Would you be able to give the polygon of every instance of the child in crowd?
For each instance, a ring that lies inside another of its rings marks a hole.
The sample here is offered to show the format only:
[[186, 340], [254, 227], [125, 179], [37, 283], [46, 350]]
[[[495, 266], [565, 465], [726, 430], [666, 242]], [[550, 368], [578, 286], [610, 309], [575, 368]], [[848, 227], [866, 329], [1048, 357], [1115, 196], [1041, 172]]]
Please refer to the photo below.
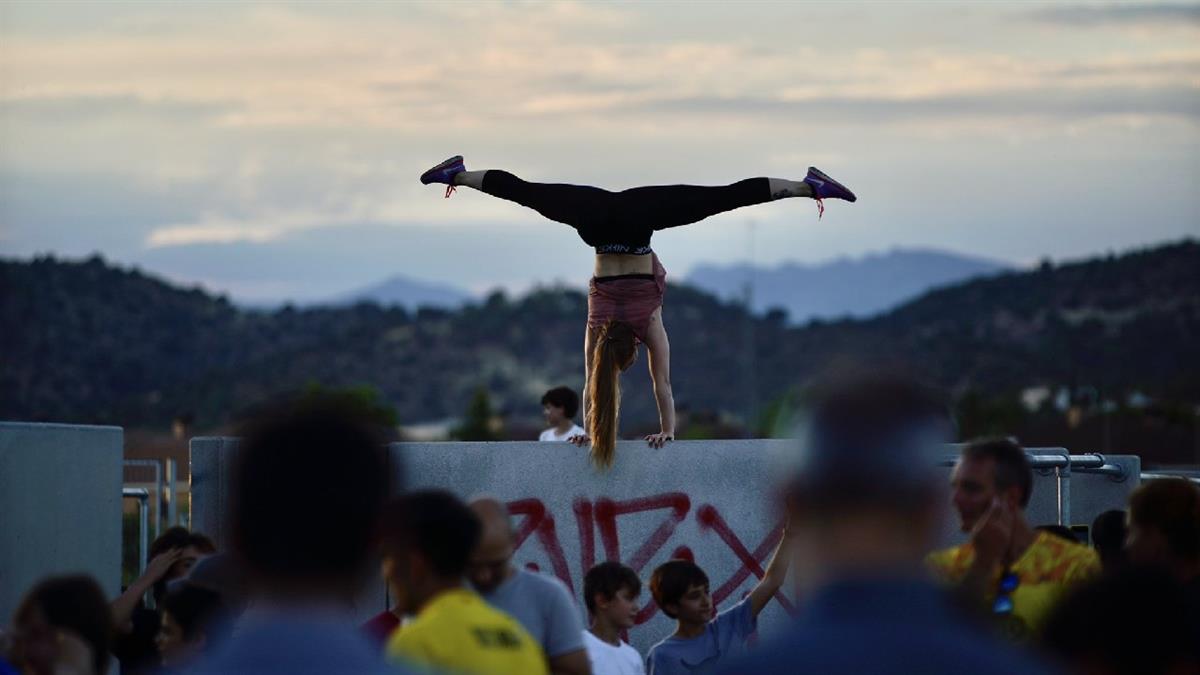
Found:
[[584, 633], [586, 647], [593, 675], [645, 675], [645, 669], [640, 654], [620, 637], [621, 632], [633, 628], [638, 608], [637, 599], [641, 591], [641, 581], [634, 570], [617, 562], [608, 561], [594, 566], [587, 572], [584, 582], [584, 600], [591, 619], [591, 628]]
[[208, 652], [225, 636], [229, 629], [219, 593], [195, 586], [185, 582], [166, 593], [160, 606], [161, 612], [160, 628], [156, 638], [156, 645], [161, 656], [163, 668], [168, 672], [181, 671]]
[[676, 631], [650, 649], [647, 658], [647, 672], [651, 675], [691, 675], [714, 672], [723, 661], [743, 651], [748, 638], [756, 629], [757, 617], [784, 582], [790, 560], [790, 546], [786, 526], [785, 531], [768, 564], [763, 578], [741, 602], [713, 617], [713, 607], [708, 578], [704, 571], [692, 561], [679, 559], [668, 561], [654, 570], [650, 582], [650, 590], [655, 601], [667, 616], [677, 621]]
[[578, 411], [579, 405], [579, 398], [575, 391], [565, 386], [560, 386], [547, 391], [541, 399], [545, 420], [550, 427], [540, 434], [539, 441], [561, 442], [566, 441], [572, 437], [584, 435], [584, 430], [574, 423], [574, 418]]

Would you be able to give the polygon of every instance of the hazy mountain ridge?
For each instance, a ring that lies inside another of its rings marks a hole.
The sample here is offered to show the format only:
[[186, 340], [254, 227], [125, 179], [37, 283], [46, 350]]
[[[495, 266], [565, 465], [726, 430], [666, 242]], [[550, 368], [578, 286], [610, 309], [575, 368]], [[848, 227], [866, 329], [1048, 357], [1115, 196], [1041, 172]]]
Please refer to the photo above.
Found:
[[349, 305], [361, 302], [373, 302], [385, 307], [397, 306], [412, 310], [416, 310], [422, 307], [433, 307], [451, 309], [460, 307], [473, 299], [472, 293], [449, 284], [424, 281], [401, 275], [395, 275], [381, 282], [336, 296], [329, 300], [314, 304], [333, 306]]
[[815, 318], [830, 319], [845, 317], [866, 318], [891, 309], [932, 289], [1011, 269], [1011, 265], [997, 261], [930, 249], [899, 249], [855, 258], [843, 257], [832, 261], [808, 265], [792, 262], [770, 267], [745, 264], [696, 266], [687, 277], [687, 282], [728, 301], [744, 301], [747, 284], [752, 284], [752, 306], [757, 313], [776, 308], [787, 310], [791, 322], [803, 323]]
[[[513, 301], [499, 292], [454, 311], [427, 309], [416, 312], [364, 303], [346, 307], [246, 311], [201, 291], [178, 288], [136, 271], [113, 267], [98, 257], [76, 263], [43, 258], [0, 264], [0, 352], [0, 418], [165, 427], [177, 412], [193, 412], [200, 426], [223, 423], [236, 411], [264, 398], [314, 381], [333, 386], [367, 383], [378, 388], [406, 423], [461, 414], [476, 387], [485, 386], [501, 409], [536, 414], [536, 401], [549, 385], [582, 385], [582, 340], [587, 297], [574, 290], [542, 289]], [[933, 291], [884, 315], [865, 320], [814, 321], [802, 327], [789, 327], [780, 313], [748, 318], [742, 308], [686, 286], [670, 286], [663, 315], [671, 336], [674, 389], [680, 410], [743, 413], [754, 399], [760, 408], [828, 366], [845, 358], [904, 363], [953, 391], [1012, 392], [1034, 385], [1088, 385], [1115, 396], [1135, 389], [1151, 396], [1200, 403], [1200, 244], [1188, 241], [1118, 256], [997, 275]], [[629, 429], [654, 422], [655, 414], [643, 357], [625, 377], [624, 426]]]

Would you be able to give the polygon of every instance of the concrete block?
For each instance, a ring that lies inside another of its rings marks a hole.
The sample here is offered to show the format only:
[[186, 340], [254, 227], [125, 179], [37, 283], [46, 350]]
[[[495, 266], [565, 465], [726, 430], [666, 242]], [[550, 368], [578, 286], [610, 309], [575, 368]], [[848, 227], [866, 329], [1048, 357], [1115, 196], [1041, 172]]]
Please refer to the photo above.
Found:
[[120, 592], [123, 430], [116, 427], [0, 422], [0, 622], [7, 624], [25, 592], [46, 576], [84, 572], [96, 578], [109, 599]]

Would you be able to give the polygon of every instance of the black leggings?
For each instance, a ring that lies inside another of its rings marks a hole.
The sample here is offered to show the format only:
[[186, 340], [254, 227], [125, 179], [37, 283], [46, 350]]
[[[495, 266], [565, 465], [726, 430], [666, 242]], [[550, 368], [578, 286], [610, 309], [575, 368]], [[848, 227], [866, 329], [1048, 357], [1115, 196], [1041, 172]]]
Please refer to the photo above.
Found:
[[713, 215], [750, 205], [771, 201], [768, 179], [764, 177], [747, 179], [725, 186], [704, 186], [678, 185], [637, 187], [614, 193], [597, 187], [566, 184], [530, 183], [502, 170], [487, 170], [481, 188], [488, 194], [532, 208], [548, 219], [573, 226], [587, 239], [590, 234], [614, 234], [629, 227], [631, 235], [637, 231], [657, 230], [694, 223]]

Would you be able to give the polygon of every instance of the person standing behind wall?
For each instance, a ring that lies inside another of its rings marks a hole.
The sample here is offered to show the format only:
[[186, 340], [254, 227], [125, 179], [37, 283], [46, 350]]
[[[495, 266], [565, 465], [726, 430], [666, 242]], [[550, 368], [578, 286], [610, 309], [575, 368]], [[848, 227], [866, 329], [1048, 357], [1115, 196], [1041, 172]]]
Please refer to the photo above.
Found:
[[916, 675], [1043, 675], [1045, 668], [974, 628], [944, 590], [929, 580], [922, 567], [923, 557], [940, 535], [946, 504], [944, 483], [937, 464], [951, 429], [943, 396], [899, 376], [873, 376], [836, 382], [822, 387], [802, 434], [797, 464], [785, 486], [798, 590], [803, 600], [794, 626], [718, 672], [727, 675]]
[[547, 391], [541, 399], [545, 421], [549, 427], [540, 434], [539, 441], [546, 442], [564, 442], [573, 437], [584, 435], [585, 431], [574, 422], [579, 406], [579, 398], [575, 391], [565, 386], [560, 386]]
[[239, 621], [234, 636], [220, 649], [187, 671], [190, 675], [229, 675], [256, 673], [397, 675], [414, 672], [401, 666], [388, 667], [378, 649], [358, 629], [351, 616], [354, 601], [370, 574], [378, 519], [397, 471], [387, 463], [383, 430], [340, 401], [317, 398], [261, 414], [240, 430], [241, 444], [234, 461], [228, 525], [231, 533], [231, 551], [244, 568], [253, 600]]
[[1130, 497], [1129, 520], [1126, 547], [1131, 562], [1145, 566], [1158, 567], [1168, 572], [1187, 587], [1195, 600], [1200, 601], [1200, 487], [1183, 478], [1168, 478], [1148, 481], [1134, 490]]
[[549, 660], [550, 670], [554, 675], [590, 675], [591, 671], [583, 637], [583, 625], [579, 610], [566, 586], [556, 578], [514, 566], [512, 560], [515, 550], [515, 536], [506, 506], [494, 498], [482, 497], [470, 501], [470, 507], [482, 523], [482, 535], [472, 554], [467, 576], [477, 591], [494, 607], [515, 617], [540, 645]]
[[1045, 617], [1069, 587], [1097, 576], [1100, 572], [1099, 558], [1094, 550], [1031, 527], [1023, 513], [1032, 493], [1033, 473], [1024, 449], [1014, 441], [996, 437], [966, 444], [952, 472], [953, 503], [959, 517], [961, 530], [971, 536], [966, 544], [930, 554], [926, 562], [935, 576], [960, 589], [965, 597], [991, 614], [1003, 633], [1016, 640], [1026, 640], [1039, 629]]
[[397, 497], [386, 507], [382, 520], [383, 574], [395, 599], [397, 610], [413, 618], [394, 631], [388, 640], [387, 651], [390, 658], [405, 659], [462, 675], [547, 675], [547, 663], [540, 647], [513, 617], [494, 608], [465, 586], [464, 577], [470, 556], [482, 529], [475, 514], [449, 492], [430, 490]]

